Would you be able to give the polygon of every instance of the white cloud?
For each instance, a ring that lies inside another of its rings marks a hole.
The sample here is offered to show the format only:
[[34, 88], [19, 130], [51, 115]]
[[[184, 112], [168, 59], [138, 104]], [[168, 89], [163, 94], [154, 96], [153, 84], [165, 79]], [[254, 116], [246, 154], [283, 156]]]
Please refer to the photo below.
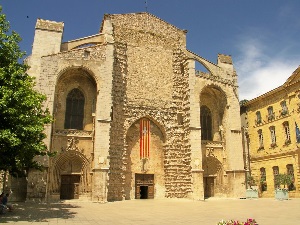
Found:
[[[239, 77], [239, 100], [246, 99], [250, 100], [263, 94], [269, 91], [282, 85], [299, 65], [300, 63], [300, 57], [296, 58], [292, 55], [288, 55], [288, 53], [284, 50], [286, 46], [279, 51], [277, 51], [281, 53], [275, 55], [271, 53], [275, 51], [274, 50], [271, 45], [271, 43], [261, 41], [256, 38], [244, 38], [242, 42], [238, 46], [240, 54], [237, 58], [235, 65]], [[275, 47], [280, 48], [280, 45]]]
[[259, 96], [269, 91], [282, 85], [292, 73], [296, 69], [297, 65], [292, 65], [279, 61], [278, 62], [274, 61], [260, 67], [254, 70], [248, 72], [245, 76], [240, 79], [239, 85], [240, 95], [240, 99], [247, 99], [249, 100]]

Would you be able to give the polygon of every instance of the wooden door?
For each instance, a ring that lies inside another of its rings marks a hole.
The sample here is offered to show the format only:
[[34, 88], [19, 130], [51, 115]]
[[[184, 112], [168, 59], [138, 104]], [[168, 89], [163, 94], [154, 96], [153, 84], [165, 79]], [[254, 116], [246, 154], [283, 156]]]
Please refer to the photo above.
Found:
[[62, 175], [61, 178], [61, 186], [60, 195], [60, 199], [78, 199], [79, 197], [79, 189], [80, 179], [80, 175]]
[[148, 199], [154, 199], [154, 185], [149, 185], [148, 188]]
[[135, 193], [135, 199], [140, 199], [141, 195], [140, 194], [141, 190], [140, 189], [140, 185], [136, 185], [135, 188], [136, 192]]
[[[142, 191], [147, 190], [147, 195], [146, 193], [147, 199], [153, 199], [154, 197], [154, 174], [135, 174], [135, 197], [136, 199], [140, 199], [141, 197], [141, 187], [147, 187], [147, 189], [143, 189]], [[144, 194], [143, 196], [145, 196]]]
[[204, 196], [207, 197], [213, 197], [214, 195], [214, 177], [205, 177], [204, 180]]

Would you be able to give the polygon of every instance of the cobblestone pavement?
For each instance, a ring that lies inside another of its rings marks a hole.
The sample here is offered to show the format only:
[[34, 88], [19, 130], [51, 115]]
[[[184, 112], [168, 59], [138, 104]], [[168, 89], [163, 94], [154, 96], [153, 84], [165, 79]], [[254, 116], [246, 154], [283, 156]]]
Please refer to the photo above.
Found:
[[300, 223], [300, 199], [293, 199], [281, 201], [273, 199], [216, 199], [212, 198], [204, 201], [195, 201], [183, 199], [143, 200], [135, 200], [116, 202], [102, 203], [78, 201], [73, 200], [56, 203], [15, 203], [15, 211], [0, 215], [0, 223], [17, 224], [40, 224], [44, 225], [65, 224], [75, 224], [86, 225], [90, 224], [115, 225], [176, 225], [181, 224], [196, 225], [214, 225], [222, 219], [228, 220], [233, 219], [244, 221], [248, 218], [255, 218], [259, 225], [295, 225]]

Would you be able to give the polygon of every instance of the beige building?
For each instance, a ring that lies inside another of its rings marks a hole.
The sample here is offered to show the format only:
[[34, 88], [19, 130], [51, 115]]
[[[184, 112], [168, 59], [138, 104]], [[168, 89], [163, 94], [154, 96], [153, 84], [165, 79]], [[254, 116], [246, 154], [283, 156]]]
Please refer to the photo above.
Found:
[[[32, 54], [26, 61], [31, 67], [28, 74], [36, 77], [38, 90], [47, 95], [45, 106], [49, 108], [54, 118], [54, 122], [46, 128], [47, 139], [45, 141], [50, 150], [57, 153], [55, 157], [38, 159], [48, 168], [44, 172], [34, 171], [29, 172], [27, 188], [27, 200], [51, 200], [81, 198], [97, 201], [109, 201], [146, 198], [181, 198], [202, 199], [213, 196], [220, 197], [244, 197], [245, 187], [245, 173], [243, 159], [240, 115], [239, 108], [237, 76], [230, 56], [219, 54], [217, 64], [213, 63], [186, 49], [186, 32], [148, 13], [132, 13], [134, 14], [104, 15], [99, 33], [94, 35], [62, 43], [64, 23], [38, 19], [36, 25]], [[200, 72], [195, 69], [196, 63], [203, 65], [208, 71]]]
[[283, 85], [252, 100], [244, 105], [246, 108], [247, 132], [249, 143], [251, 175], [254, 177], [260, 187], [260, 197], [274, 197], [275, 186], [274, 177], [278, 174], [289, 174], [293, 176], [294, 182], [288, 187], [289, 191], [289, 197], [300, 197], [300, 153], [300, 132], [298, 128], [300, 125], [300, 67], [298, 67]]

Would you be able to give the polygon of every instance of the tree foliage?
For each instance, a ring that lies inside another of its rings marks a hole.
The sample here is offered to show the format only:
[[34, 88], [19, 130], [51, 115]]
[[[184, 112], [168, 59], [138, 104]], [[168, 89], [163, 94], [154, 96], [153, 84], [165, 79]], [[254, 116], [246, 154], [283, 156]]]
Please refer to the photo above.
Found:
[[49, 111], [42, 106], [47, 96], [38, 93], [34, 88], [35, 84], [34, 79], [26, 73], [28, 66], [17, 62], [26, 54], [19, 49], [20, 36], [15, 32], [10, 30], [10, 26], [0, 5], [0, 113], [1, 117], [0, 126], [0, 170], [7, 170], [12, 174], [17, 173], [19, 174], [30, 168], [35, 168], [42, 169], [41, 165], [34, 159], [37, 156], [49, 154], [43, 141], [45, 134], [43, 133], [45, 125], [51, 122], [51, 117]]
[[256, 182], [253, 176], [249, 175], [247, 177], [247, 182], [250, 187], [251, 189], [251, 187], [256, 185]]
[[289, 174], [280, 174], [276, 175], [274, 179], [275, 180], [275, 184], [279, 189], [280, 187], [280, 185], [284, 185], [284, 189], [286, 186], [287, 185], [288, 186], [293, 183], [293, 176]]
[[244, 99], [239, 102], [240, 106], [244, 106], [245, 104], [249, 102], [249, 100], [245, 99]]

